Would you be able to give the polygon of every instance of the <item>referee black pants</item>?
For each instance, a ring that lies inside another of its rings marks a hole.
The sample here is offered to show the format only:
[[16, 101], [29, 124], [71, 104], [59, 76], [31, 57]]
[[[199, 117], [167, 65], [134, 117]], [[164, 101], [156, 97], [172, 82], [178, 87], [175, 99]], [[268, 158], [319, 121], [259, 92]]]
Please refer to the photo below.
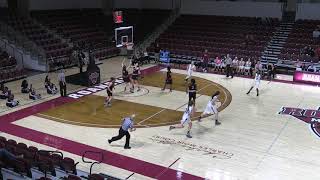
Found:
[[233, 67], [232, 69], [231, 65], [227, 64], [229, 65], [226, 65], [226, 77], [227, 77], [231, 76], [233, 79]]
[[125, 147], [129, 147], [130, 139], [130, 133], [127, 131], [125, 131], [121, 128], [123, 127], [120, 127], [118, 136], [116, 136], [111, 138], [111, 142], [116, 141], [121, 139], [125, 136], [126, 136], [126, 140], [124, 148]]
[[59, 83], [60, 88], [60, 92], [61, 96], [65, 97], [66, 95], [67, 97], [66, 92], [66, 84], [61, 81]]

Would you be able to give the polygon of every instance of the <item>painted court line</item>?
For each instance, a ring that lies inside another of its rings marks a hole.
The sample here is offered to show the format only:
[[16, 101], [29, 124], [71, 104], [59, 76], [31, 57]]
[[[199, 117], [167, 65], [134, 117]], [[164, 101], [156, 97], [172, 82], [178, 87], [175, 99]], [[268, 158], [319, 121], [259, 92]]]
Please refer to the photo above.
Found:
[[[40, 116], [37, 117], [41, 117], [49, 120], [51, 119], [55, 119], [59, 122], [65, 122], [72, 125], [84, 125], [82, 126], [87, 125], [93, 127], [101, 127], [116, 128], [120, 126], [121, 125], [106, 125], [102, 124], [88, 123], [81, 122], [71, 121], [64, 119], [48, 115], [43, 114], [41, 113], [36, 114]], [[145, 125], [140, 125], [143, 126]]]
[[152, 118], [166, 110], [167, 109], [163, 109], [158, 112], [143, 120], [137, 123], [140, 125], [142, 125], [140, 124]]

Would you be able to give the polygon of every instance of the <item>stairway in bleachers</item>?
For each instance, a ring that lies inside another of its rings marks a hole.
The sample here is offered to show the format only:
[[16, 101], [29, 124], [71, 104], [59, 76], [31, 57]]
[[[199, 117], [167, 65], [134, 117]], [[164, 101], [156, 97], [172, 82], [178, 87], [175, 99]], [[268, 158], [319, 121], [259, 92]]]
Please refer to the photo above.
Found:
[[261, 58], [262, 63], [266, 63], [269, 62], [274, 64], [278, 62], [278, 58], [281, 53], [281, 49], [283, 48], [286, 43], [288, 37], [293, 27], [294, 23], [290, 22], [282, 22], [277, 30], [274, 34], [272, 38], [269, 42], [264, 51]]

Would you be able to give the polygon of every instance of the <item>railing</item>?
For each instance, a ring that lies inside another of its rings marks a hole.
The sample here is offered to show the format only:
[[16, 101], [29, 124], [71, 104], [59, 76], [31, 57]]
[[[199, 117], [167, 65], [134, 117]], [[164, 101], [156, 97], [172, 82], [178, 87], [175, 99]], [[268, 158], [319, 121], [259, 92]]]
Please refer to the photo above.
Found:
[[[83, 155], [82, 156], [82, 160], [84, 163], [88, 163], [91, 164], [89, 173], [89, 177], [92, 173], [92, 169], [95, 164], [99, 164], [104, 161], [104, 154], [102, 152], [90, 151], [85, 151]], [[86, 153], [87, 154], [89, 153], [94, 154], [101, 155], [101, 157], [100, 161], [91, 161], [85, 160]]]

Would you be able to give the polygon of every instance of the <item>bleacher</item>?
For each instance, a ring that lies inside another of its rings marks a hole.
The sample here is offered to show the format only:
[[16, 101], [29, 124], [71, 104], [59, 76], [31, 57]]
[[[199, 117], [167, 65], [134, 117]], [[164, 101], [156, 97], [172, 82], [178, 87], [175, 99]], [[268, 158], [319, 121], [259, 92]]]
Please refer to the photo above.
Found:
[[113, 25], [112, 16], [105, 16], [101, 9], [74, 9], [72, 10], [61, 10], [39, 11], [34, 11], [30, 14], [47, 27], [63, 37], [63, 38], [67, 39], [76, 46], [80, 46], [82, 48], [93, 50], [95, 57], [100, 59], [104, 59], [108, 57], [114, 56], [119, 54], [119, 50], [117, 49], [112, 41], [113, 31]]
[[312, 62], [314, 63], [319, 61], [315, 52], [313, 55], [310, 52], [307, 56], [303, 49], [307, 46], [309, 46], [314, 50], [315, 50], [320, 47], [320, 41], [313, 38], [313, 32], [320, 23], [320, 21], [318, 20], [297, 20], [294, 25], [293, 29], [290, 34], [286, 44], [281, 53], [280, 58], [282, 60], [296, 61], [298, 60], [304, 62]]
[[[60, 179], [69, 180], [80, 180], [84, 179], [95, 180], [119, 180], [118, 178], [108, 175], [102, 173], [100, 174], [94, 174], [90, 172], [84, 172], [78, 169], [77, 166], [80, 162], [75, 162], [72, 158], [64, 157], [63, 153], [57, 151], [39, 150], [37, 147], [31, 146], [28, 147], [25, 143], [17, 143], [15, 140], [9, 139], [8, 140], [4, 137], [0, 136], [0, 149], [5, 149], [17, 157], [15, 160], [10, 160], [0, 156], [0, 167], [1, 171], [0, 175], [0, 179], [9, 180], [7, 179], [18, 180], [32, 179], [35, 180], [56, 180]], [[90, 171], [92, 170], [93, 165], [101, 162], [89, 162], [84, 160], [86, 154], [91, 152], [85, 152], [82, 158], [84, 163], [91, 163]]]
[[[161, 49], [165, 49], [170, 51], [172, 56], [171, 60], [174, 62], [188, 61], [199, 61], [201, 56], [206, 48], [209, 52], [209, 56], [213, 59], [218, 56], [221, 57], [229, 54], [233, 57], [244, 58], [245, 60], [249, 58], [259, 60], [261, 54], [268, 42], [271, 38], [275, 29], [279, 24], [279, 20], [270, 18], [270, 22], [266, 23], [259, 18], [245, 17], [235, 17], [213, 16], [191, 15], [182, 15], [162, 34], [160, 36], [148, 49], [152, 53], [155, 49], [155, 43], [159, 43]], [[246, 36], [248, 35], [253, 36], [253, 40], [246, 42]]]
[[160, 25], [169, 17], [171, 11], [167, 10], [142, 9], [120, 9], [123, 13], [124, 21], [124, 25], [122, 26], [134, 26], [134, 43], [138, 43], [142, 41]]
[[25, 74], [25, 70], [17, 67], [17, 62], [15, 58], [10, 56], [9, 55], [6, 51], [2, 51], [0, 48], [0, 82], [5, 82], [22, 78], [26, 76]]
[[54, 37], [54, 35], [50, 33], [40, 26], [36, 24], [33, 20], [25, 17], [19, 16], [17, 14], [11, 13], [12, 14], [8, 14], [8, 16], [4, 18], [5, 22], [16, 30], [20, 32], [44, 50], [47, 58], [53, 57], [54, 58], [62, 56], [69, 56], [71, 52], [71, 47], [68, 46], [68, 44], [61, 42], [61, 40]]

